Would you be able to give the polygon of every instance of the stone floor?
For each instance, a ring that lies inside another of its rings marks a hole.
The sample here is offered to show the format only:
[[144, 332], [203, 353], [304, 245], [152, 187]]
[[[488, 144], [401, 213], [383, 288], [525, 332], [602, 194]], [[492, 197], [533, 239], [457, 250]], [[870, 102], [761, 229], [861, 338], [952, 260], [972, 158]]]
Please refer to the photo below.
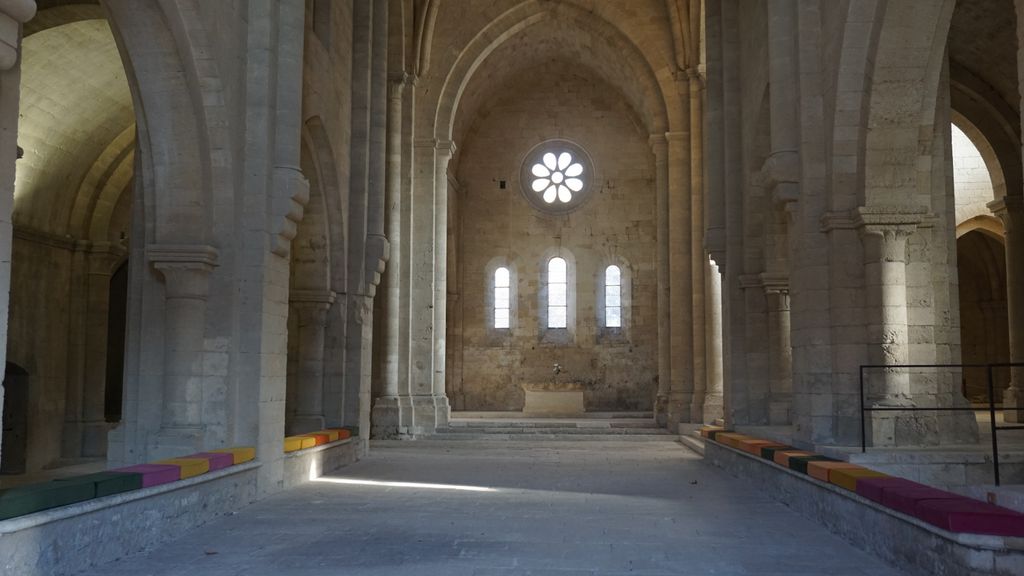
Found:
[[91, 576], [358, 575], [476, 576], [537, 575], [641, 575], [882, 576], [902, 574], [758, 492], [758, 488], [705, 464], [697, 455], [674, 443], [430, 442], [376, 448], [368, 458], [329, 477], [261, 501], [235, 515], [218, 520], [148, 554], [111, 563], [86, 573]]

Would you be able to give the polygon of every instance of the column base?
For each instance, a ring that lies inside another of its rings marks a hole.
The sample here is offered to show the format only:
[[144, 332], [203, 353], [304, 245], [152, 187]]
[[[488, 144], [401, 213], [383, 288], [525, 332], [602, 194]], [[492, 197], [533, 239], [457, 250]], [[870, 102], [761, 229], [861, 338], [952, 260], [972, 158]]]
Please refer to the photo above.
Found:
[[107, 453], [108, 442], [107, 437], [112, 425], [104, 421], [93, 421], [82, 423], [82, 434], [81, 455], [84, 457], [105, 457]]
[[1024, 423], [1024, 391], [1012, 384], [1004, 393], [1003, 398], [1003, 413], [1005, 422], [1010, 423]]
[[693, 395], [692, 393], [683, 393], [681, 394], [670, 394], [668, 403], [667, 414], [667, 428], [671, 433], [679, 433], [679, 423], [690, 422], [690, 407]]
[[724, 418], [724, 397], [720, 394], [710, 394], [705, 397], [703, 416], [703, 422], [707, 423], [711, 423]]
[[447, 427], [450, 416], [450, 407], [446, 396], [399, 396], [378, 398], [374, 404], [371, 417], [373, 438], [390, 439], [411, 439], [435, 433], [439, 428]]
[[777, 425], [787, 425], [791, 423], [791, 417], [792, 401], [788, 399], [774, 399], [769, 402], [769, 424], [774, 426]]
[[398, 397], [381, 397], [376, 399], [373, 405], [371, 413], [371, 438], [376, 439], [396, 439], [400, 437], [401, 419], [401, 410]]
[[151, 461], [163, 459], [180, 457], [201, 451], [203, 447], [204, 430], [200, 427], [168, 427], [161, 429], [149, 437], [147, 445], [147, 460]]
[[690, 405], [690, 414], [688, 422], [695, 423], [700, 423], [704, 422], [704, 408], [705, 398], [704, 394], [698, 395], [695, 394]]
[[[869, 419], [867, 423], [868, 444], [873, 447], [906, 447], [936, 445], [940, 442], [938, 415], [936, 413], [918, 412], [882, 411], [869, 413]], [[872, 407], [879, 408], [916, 407], [913, 402], [905, 398], [889, 398], [876, 403]]]
[[659, 427], [663, 427], [667, 425], [668, 419], [667, 413], [668, 405], [668, 395], [658, 395], [655, 397], [654, 408], [654, 415], [656, 423]]
[[323, 415], [295, 415], [285, 430], [288, 435], [303, 434], [323, 430], [326, 426], [326, 420]]

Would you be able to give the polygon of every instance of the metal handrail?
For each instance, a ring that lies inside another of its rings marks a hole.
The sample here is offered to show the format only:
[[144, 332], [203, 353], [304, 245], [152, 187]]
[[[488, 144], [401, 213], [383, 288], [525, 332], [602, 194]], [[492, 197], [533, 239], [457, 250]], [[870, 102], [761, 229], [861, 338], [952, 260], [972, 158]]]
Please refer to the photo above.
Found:
[[862, 453], [866, 453], [867, 444], [866, 439], [866, 416], [868, 412], [887, 411], [903, 411], [907, 412], [920, 411], [966, 411], [975, 412], [975, 408], [941, 407], [866, 407], [865, 402], [865, 370], [874, 369], [913, 369], [930, 368], [971, 369], [982, 368], [986, 370], [987, 374], [988, 409], [990, 417], [991, 440], [993, 455], [993, 468], [994, 482], [995, 486], [1000, 486], [1000, 475], [998, 441], [998, 431], [1005, 430], [1024, 430], [1024, 425], [1008, 426], [996, 426], [996, 408], [994, 398], [994, 389], [993, 368], [1024, 368], [1024, 363], [1013, 363], [965, 364], [887, 364], [861, 365], [859, 371], [861, 422], [861, 443]]

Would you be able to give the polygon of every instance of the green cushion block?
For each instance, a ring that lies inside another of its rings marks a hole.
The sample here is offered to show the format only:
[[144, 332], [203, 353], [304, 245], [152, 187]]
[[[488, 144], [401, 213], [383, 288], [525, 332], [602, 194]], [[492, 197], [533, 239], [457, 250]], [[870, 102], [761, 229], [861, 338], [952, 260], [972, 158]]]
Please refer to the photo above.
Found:
[[765, 459], [774, 461], [774, 456], [776, 451], [780, 451], [795, 450], [796, 448], [789, 446], [772, 446], [768, 447], [763, 447], [761, 450], [761, 457]]
[[809, 456], [794, 456], [789, 459], [789, 469], [805, 474], [808, 474], [808, 462], [813, 461], [836, 461], [834, 459], [819, 455], [813, 455]]
[[711, 440], [716, 440], [717, 434], [732, 433], [736, 433], [732, 430], [714, 430], [708, 432], [707, 438]]
[[95, 491], [95, 497], [101, 497], [141, 489], [143, 484], [143, 475], [138, 473], [106, 471], [80, 476], [58, 479], [53, 482], [93, 484]]
[[95, 483], [55, 482], [43, 483], [16, 487], [0, 491], [0, 520], [11, 518], [92, 499], [95, 497]]

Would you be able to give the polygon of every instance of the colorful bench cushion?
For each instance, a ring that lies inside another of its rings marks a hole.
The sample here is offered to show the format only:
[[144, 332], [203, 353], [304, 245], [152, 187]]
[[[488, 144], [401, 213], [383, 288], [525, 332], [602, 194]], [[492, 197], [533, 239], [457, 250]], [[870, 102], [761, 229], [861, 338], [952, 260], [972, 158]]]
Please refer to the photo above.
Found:
[[324, 433], [309, 433], [302, 436], [309, 438], [313, 438], [315, 443], [317, 446], [329, 443], [329, 435]]
[[858, 495], [878, 503], [882, 505], [884, 498], [884, 494], [886, 490], [894, 488], [909, 488], [923, 486], [920, 484], [904, 478], [894, 477], [879, 477], [875, 478], [864, 478], [858, 482], [856, 491]]
[[859, 468], [835, 468], [830, 470], [829, 479], [830, 483], [855, 493], [858, 480], [865, 478], [878, 477], [889, 477], [886, 474], [865, 468], [857, 467]]
[[317, 444], [315, 438], [304, 436], [289, 436], [284, 439], [284, 452], [290, 452], [313, 447]]
[[776, 451], [773, 456], [773, 461], [777, 464], [789, 468], [789, 458], [796, 456], [813, 456], [814, 454], [808, 451], [800, 450], [787, 450], [785, 451]]
[[716, 441], [734, 448], [739, 448], [739, 442], [743, 440], [752, 440], [755, 438], [746, 435], [733, 432], [731, 433], [723, 433], [716, 435]]
[[820, 455], [814, 454], [809, 456], [794, 456], [789, 458], [788, 463], [788, 467], [792, 470], [804, 474], [808, 474], [808, 464], [813, 461], [835, 462], [837, 460]]
[[719, 432], [724, 431], [724, 427], [718, 426], [705, 426], [700, 429], [700, 435], [705, 438], [709, 438], [713, 432]]
[[347, 428], [332, 428], [327, 431], [333, 431], [338, 433], [338, 440], [344, 440], [350, 438], [353, 434], [357, 435], [358, 432], [353, 433], [351, 429]]
[[776, 452], [796, 450], [796, 448], [791, 446], [783, 445], [779, 445], [777, 446], [765, 446], [761, 448], [760, 455], [763, 458], [769, 460], [774, 461], [774, 456]]
[[830, 471], [834, 469], [863, 469], [863, 467], [858, 465], [840, 461], [818, 460], [820, 461], [810, 461], [807, 465], [807, 473], [814, 478], [825, 482], [829, 481]]
[[11, 518], [92, 499], [95, 494], [95, 484], [86, 482], [47, 482], [0, 490], [0, 520]]
[[54, 482], [65, 483], [79, 483], [91, 485], [94, 491], [94, 497], [101, 497], [136, 490], [142, 488], [143, 475], [135, 472], [113, 471], [105, 471], [86, 475], [55, 479]]
[[950, 531], [1016, 537], [1024, 537], [1024, 515], [1014, 511], [987, 503], [961, 497], [956, 499], [928, 500], [917, 503], [915, 516], [928, 523]]
[[154, 464], [164, 464], [176, 466], [179, 468], [180, 475], [179, 479], [185, 479], [197, 476], [206, 473], [210, 470], [210, 461], [205, 458], [200, 458], [189, 457], [185, 458], [175, 458], [154, 462]]
[[738, 442], [738, 449], [756, 456], [760, 456], [762, 448], [766, 446], [781, 446], [781, 444], [768, 440], [752, 438], [748, 439], [743, 439]]
[[894, 486], [884, 490], [881, 503], [888, 508], [910, 515], [915, 515], [918, 505], [925, 501], [932, 500], [948, 500], [959, 499], [963, 497], [956, 494], [928, 486], [918, 484], [914, 486], [904, 486], [900, 487]]
[[112, 470], [115, 472], [132, 473], [137, 473], [141, 475], [141, 487], [146, 488], [176, 481], [180, 479], [180, 467], [174, 465], [164, 464], [142, 464]]
[[333, 429], [335, 430], [323, 430], [315, 432], [314, 434], [324, 434], [328, 436], [328, 442], [334, 442], [340, 440], [340, 434], [339, 430]]
[[234, 463], [234, 459], [233, 455], [229, 453], [213, 452], [202, 452], [185, 457], [187, 458], [202, 458], [208, 460], [209, 466], [209, 471], [213, 471], [231, 467]]
[[235, 447], [233, 448], [229, 448], [210, 450], [207, 452], [216, 453], [224, 453], [231, 454], [233, 458], [233, 464], [235, 465], [254, 460], [256, 453], [254, 447]]

